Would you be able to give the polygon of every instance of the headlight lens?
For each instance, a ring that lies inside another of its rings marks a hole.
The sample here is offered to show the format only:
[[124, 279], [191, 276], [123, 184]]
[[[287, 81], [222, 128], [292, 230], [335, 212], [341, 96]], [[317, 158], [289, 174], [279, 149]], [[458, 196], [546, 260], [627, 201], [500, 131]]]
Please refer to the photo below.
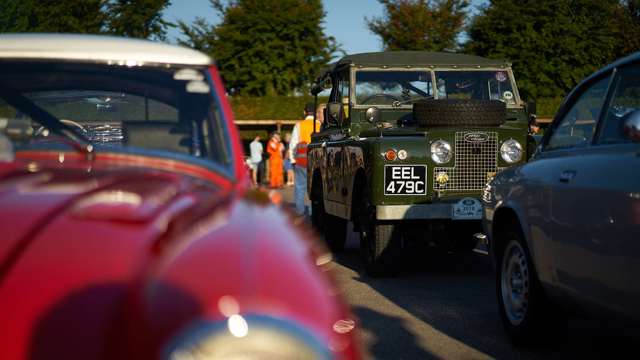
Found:
[[452, 156], [452, 149], [451, 145], [447, 142], [443, 140], [437, 140], [431, 144], [431, 156], [432, 160], [438, 164], [442, 164], [446, 163], [450, 161]]
[[206, 360], [277, 359], [331, 359], [331, 352], [306, 330], [289, 322], [264, 316], [250, 316], [245, 318], [239, 315], [235, 315], [227, 319], [230, 321], [219, 323], [199, 323], [190, 329], [169, 346], [163, 359], [170, 360]]
[[502, 159], [508, 163], [515, 163], [521, 160], [523, 151], [521, 144], [517, 141], [513, 139], [509, 139], [502, 144], [500, 150], [501, 155]]

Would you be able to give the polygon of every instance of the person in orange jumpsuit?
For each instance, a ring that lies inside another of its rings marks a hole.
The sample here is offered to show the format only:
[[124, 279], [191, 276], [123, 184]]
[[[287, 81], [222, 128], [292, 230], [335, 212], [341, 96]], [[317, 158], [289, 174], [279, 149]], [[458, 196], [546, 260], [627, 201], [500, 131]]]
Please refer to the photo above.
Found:
[[280, 138], [278, 133], [274, 133], [269, 141], [267, 145], [267, 151], [269, 155], [270, 184], [271, 188], [278, 188], [284, 186], [283, 165], [283, 159], [284, 145], [281, 143]]

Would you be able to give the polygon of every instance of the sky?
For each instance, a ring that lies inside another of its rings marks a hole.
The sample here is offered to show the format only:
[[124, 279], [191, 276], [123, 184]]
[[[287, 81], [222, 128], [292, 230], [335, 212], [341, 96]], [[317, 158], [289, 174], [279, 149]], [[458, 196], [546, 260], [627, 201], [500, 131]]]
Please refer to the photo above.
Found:
[[[381, 51], [382, 43], [379, 38], [368, 30], [364, 18], [380, 17], [383, 13], [383, 6], [376, 0], [323, 0], [324, 7], [327, 14], [325, 21], [325, 30], [327, 34], [334, 37], [348, 54]], [[214, 10], [211, 8], [208, 0], [173, 0], [171, 5], [167, 10], [165, 14], [169, 21], [175, 22], [179, 20], [190, 22], [198, 16], [205, 17], [211, 24], [219, 21]], [[169, 37], [172, 41], [181, 36], [179, 30], [174, 28], [169, 31]], [[474, 0], [472, 2], [474, 8], [484, 1]]]

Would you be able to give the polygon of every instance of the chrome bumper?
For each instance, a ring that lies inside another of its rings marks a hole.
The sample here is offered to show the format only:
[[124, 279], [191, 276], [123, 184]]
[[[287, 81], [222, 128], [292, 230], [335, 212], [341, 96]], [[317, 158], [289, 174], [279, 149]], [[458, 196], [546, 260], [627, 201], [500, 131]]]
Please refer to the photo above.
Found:
[[376, 218], [379, 220], [408, 220], [431, 219], [452, 219], [452, 204], [448, 203], [439, 203], [437, 204], [424, 204], [402, 205], [380, 205], [376, 206]]

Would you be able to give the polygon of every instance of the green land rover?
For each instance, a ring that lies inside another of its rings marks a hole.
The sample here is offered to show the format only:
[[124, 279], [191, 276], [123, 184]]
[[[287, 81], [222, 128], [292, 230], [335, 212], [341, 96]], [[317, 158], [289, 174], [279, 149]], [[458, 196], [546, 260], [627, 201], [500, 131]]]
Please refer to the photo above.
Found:
[[406, 249], [435, 247], [459, 251], [472, 250], [476, 244], [473, 234], [480, 231], [482, 208], [479, 199], [486, 184], [496, 173], [509, 166], [526, 161], [534, 140], [528, 135], [528, 124], [534, 105], [525, 105], [519, 96], [510, 63], [462, 54], [413, 51], [398, 51], [349, 55], [334, 63], [319, 76], [312, 90], [317, 102], [319, 93], [330, 90], [322, 130], [313, 134], [308, 150], [308, 190], [312, 205], [312, 223], [323, 233], [330, 247], [336, 252], [345, 246], [347, 221], [353, 221], [355, 231], [360, 231], [360, 245], [368, 274], [375, 276], [385, 275], [394, 271]]

